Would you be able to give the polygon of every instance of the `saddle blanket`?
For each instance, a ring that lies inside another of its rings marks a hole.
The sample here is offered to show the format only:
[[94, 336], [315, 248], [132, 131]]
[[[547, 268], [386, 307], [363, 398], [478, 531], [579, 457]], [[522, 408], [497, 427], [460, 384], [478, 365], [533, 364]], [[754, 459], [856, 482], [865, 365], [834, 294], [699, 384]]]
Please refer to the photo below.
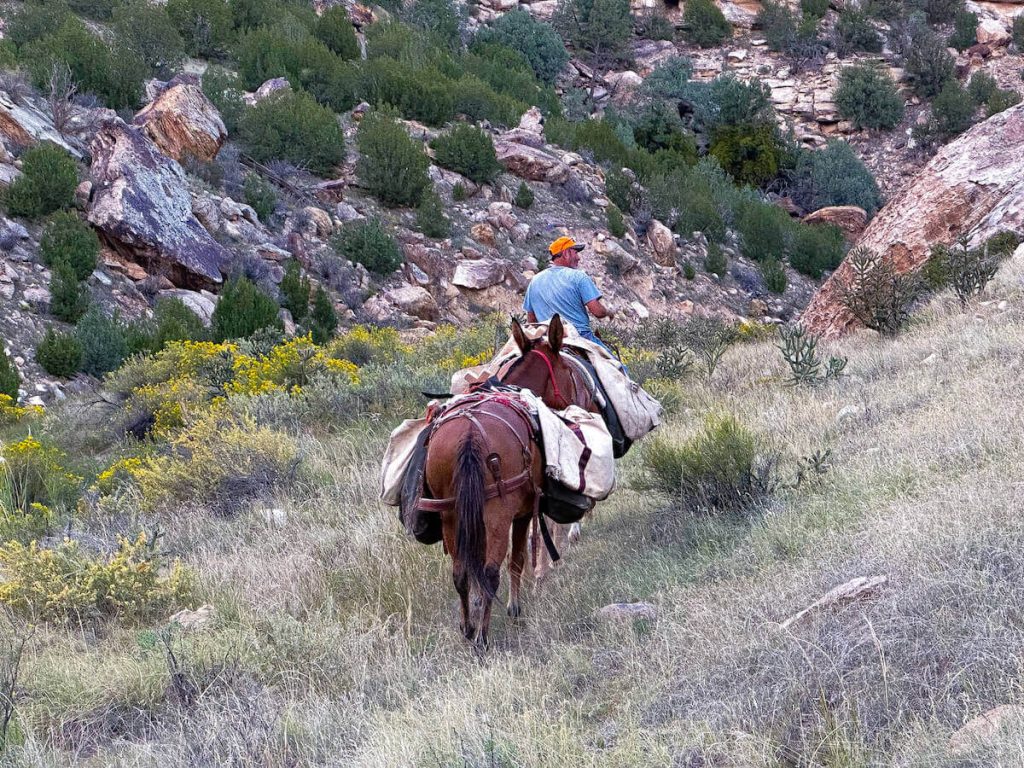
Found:
[[[525, 402], [539, 424], [546, 476], [574, 491], [598, 501], [606, 498], [615, 487], [615, 467], [611, 436], [601, 417], [573, 405], [563, 411], [553, 411], [529, 390], [501, 391], [503, 397], [514, 396]], [[393, 431], [382, 461], [380, 498], [386, 504], [399, 507], [406, 473], [412, 462], [420, 435], [438, 415], [457, 406], [460, 401], [476, 395], [464, 394], [453, 398], [441, 406], [433, 400], [428, 408], [429, 417], [406, 420]]]
[[[563, 346], [575, 349], [588, 359], [595, 371], [622, 426], [623, 431], [630, 441], [635, 441], [652, 431], [661, 423], [662, 407], [659, 402], [626, 374], [621, 363], [604, 347], [581, 337], [570, 323], [563, 321], [565, 332]], [[465, 392], [472, 386], [500, 373], [504, 367], [520, 357], [521, 353], [514, 339], [510, 338], [491, 362], [459, 371], [453, 375], [450, 392], [456, 394]], [[538, 340], [547, 336], [548, 323], [534, 323], [521, 326], [529, 340]]]

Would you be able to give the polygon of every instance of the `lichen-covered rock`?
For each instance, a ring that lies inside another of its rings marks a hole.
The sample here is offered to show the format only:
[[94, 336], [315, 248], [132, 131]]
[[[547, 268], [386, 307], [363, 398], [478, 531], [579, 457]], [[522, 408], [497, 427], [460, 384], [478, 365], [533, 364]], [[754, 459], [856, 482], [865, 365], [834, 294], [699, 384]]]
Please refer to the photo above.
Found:
[[49, 113], [30, 99], [13, 100], [7, 93], [0, 91], [0, 139], [7, 147], [30, 146], [40, 141], [49, 141], [62, 147], [76, 158], [82, 158], [81, 146], [68, 140], [57, 130]]
[[177, 77], [168, 83], [161, 93], [137, 114], [134, 121], [164, 153], [179, 161], [190, 155], [208, 163], [215, 158], [227, 137], [227, 131], [219, 113], [202, 91], [197, 78], [185, 75]]
[[563, 183], [569, 178], [569, 167], [557, 157], [543, 149], [508, 140], [499, 136], [495, 141], [495, 149], [499, 162], [511, 173], [521, 178], [533, 181], [541, 181], [559, 184]]
[[141, 131], [114, 117], [106, 120], [97, 131], [90, 145], [93, 161], [89, 171], [94, 193], [86, 217], [122, 256], [139, 263], [150, 271], [165, 273], [177, 286], [202, 287], [220, 283], [231, 254], [205, 230], [192, 212], [192, 199], [185, 174], [180, 165], [157, 150]]
[[385, 294], [386, 298], [403, 312], [423, 320], [435, 320], [439, 315], [439, 308], [436, 302], [429, 292], [421, 286], [415, 285], [404, 285], [389, 291]]
[[661, 266], [675, 266], [677, 250], [672, 232], [667, 226], [655, 219], [651, 221], [647, 231], [647, 241], [653, 252], [655, 262]]
[[494, 259], [461, 260], [456, 266], [452, 284], [461, 287], [477, 290], [484, 289], [502, 283], [505, 279], [507, 270], [504, 262]]

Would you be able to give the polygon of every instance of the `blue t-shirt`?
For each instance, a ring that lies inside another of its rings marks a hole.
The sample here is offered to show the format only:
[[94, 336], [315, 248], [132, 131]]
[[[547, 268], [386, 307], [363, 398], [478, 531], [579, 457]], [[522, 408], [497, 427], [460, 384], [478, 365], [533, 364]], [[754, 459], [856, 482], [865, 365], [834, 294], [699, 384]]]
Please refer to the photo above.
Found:
[[553, 315], [557, 313], [566, 321], [570, 322], [583, 338], [594, 339], [588, 312], [585, 305], [589, 302], [602, 296], [594, 281], [583, 271], [562, 266], [552, 265], [535, 276], [531, 281], [527, 289], [523, 307], [526, 312], [533, 312], [539, 322], [548, 322]]

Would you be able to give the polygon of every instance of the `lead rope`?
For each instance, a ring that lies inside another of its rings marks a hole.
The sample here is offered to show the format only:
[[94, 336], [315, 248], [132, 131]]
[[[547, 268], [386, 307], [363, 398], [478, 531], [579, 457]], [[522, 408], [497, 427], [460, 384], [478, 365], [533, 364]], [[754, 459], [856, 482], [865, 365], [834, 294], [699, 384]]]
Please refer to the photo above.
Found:
[[571, 404], [560, 391], [552, 364], [546, 355], [538, 349], [531, 349], [530, 354], [537, 354], [544, 362], [549, 372], [549, 379], [555, 396], [561, 400], [566, 408]]

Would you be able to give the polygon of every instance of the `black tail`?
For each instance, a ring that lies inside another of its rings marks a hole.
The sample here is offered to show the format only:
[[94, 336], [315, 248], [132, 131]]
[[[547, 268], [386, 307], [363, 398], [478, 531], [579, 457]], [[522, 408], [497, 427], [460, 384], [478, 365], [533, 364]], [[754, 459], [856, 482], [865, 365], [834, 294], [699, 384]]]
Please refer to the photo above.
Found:
[[459, 447], [455, 478], [455, 511], [458, 519], [457, 554], [465, 574], [485, 592], [489, 592], [489, 580], [485, 577], [486, 531], [483, 515], [485, 500], [485, 472], [483, 452], [476, 432], [471, 430]]

